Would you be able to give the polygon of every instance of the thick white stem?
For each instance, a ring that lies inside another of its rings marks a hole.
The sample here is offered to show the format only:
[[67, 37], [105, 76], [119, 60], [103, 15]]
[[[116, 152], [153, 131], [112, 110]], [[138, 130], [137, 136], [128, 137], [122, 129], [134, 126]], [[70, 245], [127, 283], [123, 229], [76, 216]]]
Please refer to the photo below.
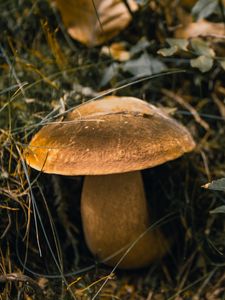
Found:
[[[140, 236], [150, 227], [149, 211], [145, 196], [141, 175], [139, 171], [129, 173], [95, 176], [86, 176], [84, 182], [82, 195], [81, 208], [82, 219], [84, 232], [87, 244], [92, 253], [97, 256], [100, 261], [106, 260], [106, 264], [115, 266], [119, 260], [130, 246], [130, 250], [121, 262], [119, 268], [137, 268], [145, 266], [149, 264], [156, 259], [162, 257], [168, 249], [168, 244], [161, 232], [157, 229], [148, 231], [140, 238]], [[118, 254], [108, 260], [106, 259], [116, 253]]]

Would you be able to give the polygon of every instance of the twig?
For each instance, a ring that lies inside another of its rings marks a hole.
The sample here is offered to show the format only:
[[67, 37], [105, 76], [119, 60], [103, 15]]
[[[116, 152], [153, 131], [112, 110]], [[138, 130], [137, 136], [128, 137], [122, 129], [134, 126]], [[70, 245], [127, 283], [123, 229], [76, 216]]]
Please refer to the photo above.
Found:
[[162, 89], [162, 93], [168, 97], [174, 100], [190, 112], [193, 116], [196, 122], [200, 124], [205, 130], [209, 130], [209, 127], [208, 123], [203, 120], [198, 113], [194, 107], [193, 107], [188, 103], [179, 95], [166, 89]]
[[220, 100], [214, 92], [212, 95], [213, 102], [214, 101], [218, 108], [222, 117], [225, 117], [225, 104], [221, 101]]
[[5, 229], [1, 235], [0, 238], [0, 240], [4, 238], [10, 228], [12, 223], [11, 216], [8, 210], [7, 209], [8, 223]]

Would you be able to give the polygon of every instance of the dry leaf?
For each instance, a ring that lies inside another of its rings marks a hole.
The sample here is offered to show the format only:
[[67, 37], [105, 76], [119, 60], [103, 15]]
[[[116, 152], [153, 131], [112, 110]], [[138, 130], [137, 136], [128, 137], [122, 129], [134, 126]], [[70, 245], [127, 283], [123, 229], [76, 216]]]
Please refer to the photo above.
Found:
[[166, 67], [161, 61], [156, 58], [151, 56], [147, 53], [143, 53], [140, 57], [136, 58], [135, 58], [124, 63], [122, 68], [124, 72], [128, 72], [136, 77], [147, 76], [149, 76], [153, 74], [157, 74], [165, 70], [167, 68]]
[[175, 44], [175, 46], [171, 46], [173, 47], [159, 49], [157, 52], [157, 54], [161, 55], [165, 57], [171, 56], [175, 54], [178, 50], [178, 48]]
[[213, 59], [210, 57], [203, 55], [198, 56], [197, 58], [193, 59], [190, 60], [190, 63], [193, 68], [197, 68], [203, 73], [207, 72], [212, 68], [213, 64]]
[[225, 178], [220, 178], [222, 179], [218, 179], [204, 185], [202, 187], [213, 190], [221, 191], [225, 191]]
[[129, 60], [131, 55], [130, 55], [129, 51], [126, 50], [126, 46], [125, 43], [121, 42], [117, 42], [119, 43], [114, 43], [109, 46], [104, 46], [101, 50], [102, 53], [107, 55], [110, 56], [116, 60], [120, 61], [122, 61], [120, 62]]
[[[93, 46], [102, 44], [106, 41], [117, 35], [118, 33], [128, 25], [132, 17], [126, 6], [122, 0], [66, 0], [68, 1], [60, 0], [55, 0], [57, 6], [62, 16], [63, 21], [69, 33], [72, 37], [88, 46]], [[137, 8], [136, 0], [128, 0], [129, 7], [134, 12]]]
[[[180, 0], [180, 4], [186, 7], [190, 8], [194, 6], [197, 2], [199, 0]], [[223, 0], [224, 5], [225, 3], [225, 1]]]
[[207, 42], [200, 38], [193, 38], [191, 41], [191, 46], [194, 51], [194, 53], [198, 55], [202, 55], [213, 58], [215, 57], [215, 51], [210, 46]]
[[218, 7], [219, 3], [218, 4], [218, 0], [198, 0], [192, 9], [191, 14], [192, 12], [193, 17], [197, 20], [204, 19], [208, 17], [214, 13]]
[[223, 23], [214, 23], [204, 20], [199, 20], [199, 21], [191, 23], [186, 26], [182, 28], [178, 28], [175, 33], [175, 37], [178, 38], [183, 38], [185, 39], [192, 38], [200, 36], [207, 36], [211, 35], [220, 36], [224, 36], [225, 34], [225, 28]]
[[188, 48], [188, 40], [184, 39], [180, 39], [168, 38], [166, 39], [167, 43], [171, 46], [168, 48], [164, 48], [157, 51], [157, 53], [163, 56], [171, 56], [180, 50], [187, 51], [188, 51], [187, 46]]
[[166, 39], [167, 43], [172, 47], [176, 45], [179, 50], [188, 51], [187, 46], [188, 48], [188, 41], [185, 39], [180, 39], [168, 38]]

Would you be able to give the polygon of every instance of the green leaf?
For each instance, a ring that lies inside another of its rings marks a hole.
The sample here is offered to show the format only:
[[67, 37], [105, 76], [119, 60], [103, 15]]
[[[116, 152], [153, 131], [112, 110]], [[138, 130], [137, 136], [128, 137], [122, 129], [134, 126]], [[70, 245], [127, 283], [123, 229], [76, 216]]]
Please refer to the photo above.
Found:
[[203, 73], [207, 72], [212, 68], [213, 64], [213, 59], [209, 57], [202, 55], [194, 59], [191, 59], [190, 64], [191, 62], [191, 66], [197, 68]]
[[175, 46], [168, 48], [164, 48], [157, 51], [157, 54], [159, 54], [165, 57], [171, 56], [177, 52], [178, 51], [178, 47], [176, 46]]
[[213, 49], [209, 47], [207, 42], [204, 41], [200, 38], [193, 38], [191, 41], [191, 45], [193, 50], [194, 50], [197, 55], [202, 56], [200, 55], [208, 56], [212, 58], [215, 57], [215, 53]]
[[225, 215], [225, 205], [221, 205], [223, 206], [220, 206], [216, 208], [215, 209], [210, 211], [211, 215], [212, 214], [224, 213]]
[[210, 183], [208, 183], [202, 187], [212, 190], [223, 191], [225, 191], [225, 178], [220, 178], [222, 179], [215, 180]]
[[213, 13], [214, 13], [216, 9], [218, 6], [218, 0], [199, 0], [194, 6], [192, 9], [192, 14], [197, 20], [206, 18], [207, 17]]
[[176, 46], [178, 49], [179, 50], [188, 51], [187, 47], [189, 43], [190, 42], [186, 39], [179, 39], [171, 38], [167, 38], [166, 40], [168, 44], [172, 47]]

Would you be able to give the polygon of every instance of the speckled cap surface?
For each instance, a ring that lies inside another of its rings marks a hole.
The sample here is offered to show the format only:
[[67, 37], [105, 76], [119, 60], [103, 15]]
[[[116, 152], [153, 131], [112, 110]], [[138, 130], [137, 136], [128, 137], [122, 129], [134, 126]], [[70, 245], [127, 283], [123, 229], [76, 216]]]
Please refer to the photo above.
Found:
[[45, 126], [34, 136], [29, 145], [25, 150], [24, 155], [27, 163], [32, 167], [43, 172], [66, 175], [100, 175], [126, 172], [148, 168], [156, 166], [179, 157], [186, 152], [193, 150], [195, 143], [191, 135], [185, 127], [166, 114], [160, 109], [141, 100], [131, 97], [127, 97], [107, 96], [100, 100], [85, 103], [79, 106], [65, 116], [63, 120]]

